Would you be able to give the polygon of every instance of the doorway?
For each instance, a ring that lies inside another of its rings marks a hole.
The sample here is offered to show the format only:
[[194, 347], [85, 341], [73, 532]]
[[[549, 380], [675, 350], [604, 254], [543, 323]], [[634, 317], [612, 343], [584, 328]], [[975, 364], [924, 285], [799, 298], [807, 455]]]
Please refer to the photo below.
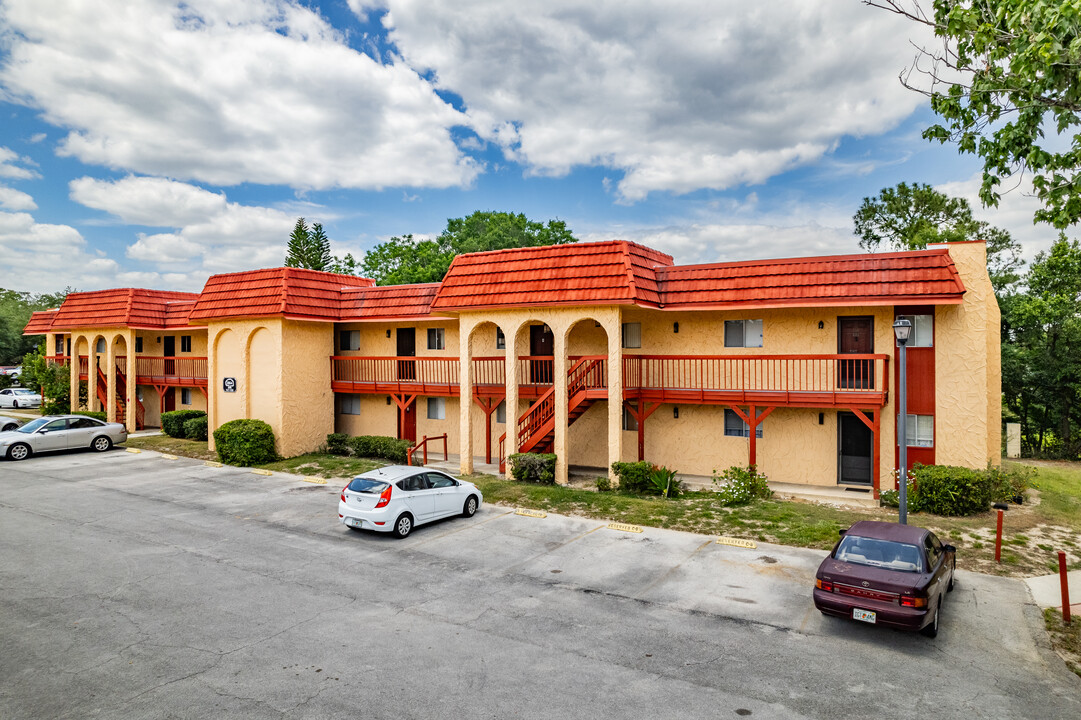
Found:
[[530, 370], [530, 384], [553, 384], [553, 360], [543, 358], [552, 358], [554, 354], [554, 336], [548, 325], [530, 325], [530, 353], [531, 359], [529, 364]]
[[[396, 354], [398, 358], [409, 357], [415, 357], [416, 351], [416, 328], [396, 328]], [[416, 380], [416, 360], [398, 360], [398, 380]], [[415, 439], [415, 414], [414, 417], [414, 430], [413, 439]]]
[[[852, 316], [850, 317], [838, 317], [838, 354], [869, 355], [874, 352], [874, 318], [870, 316]], [[869, 359], [838, 359], [837, 377], [838, 387], [842, 389], [874, 389], [874, 359]]]
[[164, 390], [164, 411], [168, 412], [176, 410], [175, 388], [170, 387]]
[[[838, 484], [873, 485], [873, 432], [861, 419], [851, 412], [838, 412]], [[865, 412], [869, 419], [873, 421], [873, 414]]]
[[398, 438], [408, 440], [415, 444], [417, 435], [416, 430], [416, 411], [417, 403], [415, 398], [403, 411], [400, 410], [398, 414]]
[[175, 357], [175, 336], [165, 336], [163, 339], [164, 373], [167, 376], [175, 375], [175, 360], [171, 359]]

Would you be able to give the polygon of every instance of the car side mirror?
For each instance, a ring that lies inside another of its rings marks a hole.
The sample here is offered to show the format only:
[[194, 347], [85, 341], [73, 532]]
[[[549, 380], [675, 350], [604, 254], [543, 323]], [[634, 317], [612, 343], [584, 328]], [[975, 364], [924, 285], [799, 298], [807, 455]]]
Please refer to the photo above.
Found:
[[846, 529], [839, 529], [838, 533], [840, 536], [844, 536], [846, 533]]
[[957, 551], [956, 550], [955, 546], [948, 544], [944, 544], [943, 548], [945, 552], [955, 553]]

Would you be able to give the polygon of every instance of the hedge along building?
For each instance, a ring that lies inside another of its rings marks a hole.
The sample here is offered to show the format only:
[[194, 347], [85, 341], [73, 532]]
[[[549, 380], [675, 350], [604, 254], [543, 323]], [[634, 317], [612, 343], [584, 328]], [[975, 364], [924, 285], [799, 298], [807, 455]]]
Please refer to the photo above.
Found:
[[[645, 459], [694, 475], [734, 465], [756, 464], [776, 482], [894, 488], [897, 367], [892, 325], [897, 316], [908, 316], [916, 327], [908, 352], [910, 461], [980, 467], [1000, 456], [999, 314], [988, 276], [984, 243], [963, 243], [912, 252], [676, 266], [670, 256], [642, 246], [618, 241], [498, 251], [457, 256], [442, 284], [377, 287], [365, 278], [286, 268], [216, 275], [195, 295], [131, 289], [72, 294], [58, 311], [35, 314], [25, 332], [45, 335], [58, 363], [73, 355], [72, 379], [86, 367], [124, 367], [124, 371], [98, 375], [89, 397], [116, 418], [141, 395], [157, 400], [160, 413], [171, 387], [182, 380], [200, 389], [212, 429], [231, 419], [254, 416], [272, 425], [283, 456], [317, 449], [330, 431], [418, 438], [446, 435], [468, 473], [479, 458], [491, 463], [515, 451], [556, 453], [558, 481], [565, 483], [570, 465], [604, 468], [617, 460]], [[205, 358], [193, 355], [189, 379], [157, 349], [159, 336], [190, 335], [189, 348], [204, 348]], [[120, 336], [128, 348], [140, 339], [153, 353], [122, 353], [108, 344]], [[131, 300], [125, 310], [105, 309], [126, 293]], [[133, 430], [138, 420], [128, 412], [123, 418]]]

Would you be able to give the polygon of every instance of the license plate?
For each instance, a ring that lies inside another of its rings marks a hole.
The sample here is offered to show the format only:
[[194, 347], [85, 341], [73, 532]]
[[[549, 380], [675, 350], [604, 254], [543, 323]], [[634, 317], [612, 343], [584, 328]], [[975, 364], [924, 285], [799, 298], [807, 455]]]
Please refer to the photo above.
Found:
[[872, 611], [868, 611], [860, 609], [853, 609], [852, 614], [853, 619], [856, 620], [873, 624], [876, 623], [876, 613]]
[[363, 521], [358, 519], [352, 518], [347, 518], [346, 521], [347, 524], [353, 527], [361, 528], [363, 525]]

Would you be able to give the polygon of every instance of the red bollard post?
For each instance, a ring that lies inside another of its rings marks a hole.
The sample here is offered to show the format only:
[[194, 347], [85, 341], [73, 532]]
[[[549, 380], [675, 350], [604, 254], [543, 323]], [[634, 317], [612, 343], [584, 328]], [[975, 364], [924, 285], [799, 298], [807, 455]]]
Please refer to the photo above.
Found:
[[1069, 625], [1071, 622], [1071, 612], [1069, 596], [1066, 557], [1066, 553], [1059, 550], [1058, 555], [1060, 579], [1061, 585], [1062, 609], [1063, 623]]
[[1001, 563], [1001, 548], [1003, 519], [1003, 512], [1001, 509], [997, 511], [997, 525], [995, 547], [995, 560], [997, 563]]

